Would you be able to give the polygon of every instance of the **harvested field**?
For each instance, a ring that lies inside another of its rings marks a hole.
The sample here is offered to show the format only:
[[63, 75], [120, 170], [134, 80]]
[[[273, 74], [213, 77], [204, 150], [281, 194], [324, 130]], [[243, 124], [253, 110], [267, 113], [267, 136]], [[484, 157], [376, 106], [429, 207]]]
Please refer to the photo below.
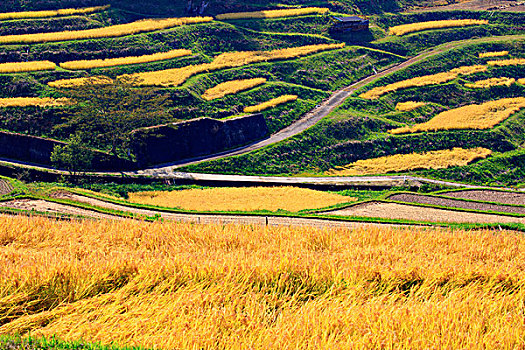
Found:
[[55, 193], [53, 196], [60, 199], [66, 199], [99, 207], [114, 210], [132, 213], [138, 216], [159, 216], [163, 219], [182, 222], [194, 222], [204, 224], [217, 223], [224, 224], [228, 223], [245, 224], [253, 224], [275, 226], [308, 226], [320, 228], [335, 227], [341, 227], [352, 228], [372, 226], [394, 226], [389, 224], [380, 224], [353, 222], [346, 222], [318, 219], [266, 216], [249, 216], [221, 215], [206, 215], [182, 214], [135, 208], [108, 202], [98, 199], [67, 192], [60, 191]]
[[482, 201], [494, 202], [506, 204], [525, 205], [525, 193], [509, 192], [498, 191], [488, 190], [468, 190], [466, 191], [457, 191], [442, 193], [440, 195], [451, 197]]
[[451, 210], [424, 207], [394, 203], [372, 202], [360, 204], [345, 209], [328, 212], [324, 214], [347, 216], [353, 216], [392, 219], [432, 222], [465, 223], [525, 223], [525, 218], [504, 216], [489, 214], [462, 212]]
[[489, 211], [520, 214], [525, 214], [525, 207], [517, 207], [485, 203], [470, 202], [458, 200], [429, 196], [410, 194], [394, 194], [387, 199], [391, 200], [412, 203], [428, 204], [453, 208], [472, 209], [472, 210]]
[[6, 181], [2, 180], [0, 180], [0, 196], [8, 194], [12, 192], [13, 191], [13, 187]]
[[94, 211], [61, 204], [50, 202], [43, 200], [22, 199], [20, 200], [16, 200], [5, 202], [0, 202], [0, 207], [24, 210], [33, 210], [37, 212], [43, 212], [55, 214], [65, 214], [89, 217], [103, 219], [120, 219], [116, 216], [100, 213]]

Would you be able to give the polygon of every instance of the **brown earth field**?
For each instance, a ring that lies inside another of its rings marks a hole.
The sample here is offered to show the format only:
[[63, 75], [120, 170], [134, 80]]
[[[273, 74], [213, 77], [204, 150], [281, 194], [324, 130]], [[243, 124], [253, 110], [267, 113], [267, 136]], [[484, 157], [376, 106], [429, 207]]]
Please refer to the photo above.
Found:
[[13, 191], [13, 187], [7, 182], [3, 180], [0, 180], [0, 196], [8, 194], [12, 192]]
[[411, 12], [433, 11], [454, 10], [461, 10], [484, 11], [488, 10], [493, 11], [521, 12], [525, 11], [525, 3], [519, 1], [513, 0], [512, 1], [506, 0], [472, 0], [443, 6], [429, 7], [416, 9]]
[[493, 204], [476, 202], [470, 202], [459, 200], [450, 199], [438, 197], [410, 194], [395, 194], [387, 198], [390, 200], [402, 202], [426, 204], [455, 208], [459, 208], [483, 211], [489, 211], [520, 214], [525, 214], [525, 207], [517, 207]]
[[525, 193], [508, 192], [488, 190], [469, 190], [465, 191], [456, 191], [441, 193], [439, 194], [444, 196], [451, 197], [482, 201], [494, 202], [506, 204], [521, 205], [525, 205]]
[[431, 222], [464, 223], [525, 223], [525, 218], [505, 216], [493, 214], [473, 213], [434, 208], [429, 208], [405, 204], [374, 202], [367, 202], [343, 209], [329, 212], [325, 212], [325, 214], [344, 216], [353, 216], [377, 218], [382, 218]]

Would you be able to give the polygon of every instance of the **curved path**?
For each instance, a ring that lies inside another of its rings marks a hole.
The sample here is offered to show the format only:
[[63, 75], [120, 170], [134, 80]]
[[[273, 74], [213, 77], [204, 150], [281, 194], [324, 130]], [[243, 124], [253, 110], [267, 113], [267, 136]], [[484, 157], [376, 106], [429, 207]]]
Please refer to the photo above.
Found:
[[247, 153], [254, 151], [279, 142], [299, 134], [316, 124], [338, 107], [350, 96], [359, 89], [372, 82], [385, 76], [406, 68], [425, 60], [431, 57], [468, 44], [476, 44], [486, 42], [491, 42], [504, 41], [516, 39], [525, 39], [525, 35], [514, 35], [510, 36], [503, 36], [455, 41], [440, 45], [423, 52], [416, 56], [406, 61], [383, 70], [373, 75], [367, 77], [343, 89], [335, 92], [317, 107], [289, 126], [263, 140], [231, 150], [201, 157], [189, 159], [157, 166], [134, 173], [139, 174], [144, 174], [155, 175], [173, 171], [178, 168], [199, 163]]

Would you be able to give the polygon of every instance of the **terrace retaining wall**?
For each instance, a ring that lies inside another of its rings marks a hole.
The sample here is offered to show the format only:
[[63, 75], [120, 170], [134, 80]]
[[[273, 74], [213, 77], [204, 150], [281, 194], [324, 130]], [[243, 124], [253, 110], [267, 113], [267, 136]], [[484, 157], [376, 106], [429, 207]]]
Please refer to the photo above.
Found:
[[269, 132], [265, 119], [260, 113], [252, 115], [224, 120], [217, 120], [209, 118], [200, 118], [188, 121], [163, 125], [135, 130], [133, 134], [134, 152], [137, 156], [139, 167], [150, 165], [168, 163], [175, 163], [182, 160], [195, 158], [207, 155], [214, 154], [245, 145], [265, 137]]

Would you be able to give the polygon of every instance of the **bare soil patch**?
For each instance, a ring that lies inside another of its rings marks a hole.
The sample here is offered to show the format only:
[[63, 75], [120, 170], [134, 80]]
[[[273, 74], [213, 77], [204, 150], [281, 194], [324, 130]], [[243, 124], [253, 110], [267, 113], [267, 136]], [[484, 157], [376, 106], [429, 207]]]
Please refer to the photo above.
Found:
[[99, 213], [94, 211], [56, 203], [40, 200], [23, 199], [19, 200], [16, 200], [4, 202], [0, 202], [0, 207], [11, 208], [16, 209], [50, 213], [57, 214], [65, 214], [82, 216], [94, 218], [107, 219], [119, 219], [119, 217], [107, 214]]
[[491, 211], [507, 213], [525, 214], [525, 207], [514, 207], [494, 204], [474, 202], [468, 202], [457, 200], [430, 196], [407, 194], [396, 194], [389, 197], [390, 200], [412, 203], [435, 205], [454, 208], [459, 208], [486, 211]]
[[498, 11], [521, 12], [525, 11], [525, 3], [521, 1], [511, 0], [513, 1], [503, 0], [472, 0], [474, 1], [469, 1], [442, 6], [430, 7], [417, 9], [412, 12], [415, 12], [457, 10], [487, 11]]
[[8, 194], [12, 192], [13, 191], [13, 187], [6, 181], [2, 180], [0, 180], [0, 196]]
[[472, 200], [493, 202], [506, 204], [521, 205], [525, 205], [525, 193], [509, 192], [498, 191], [490, 190], [468, 190], [466, 191], [457, 191], [441, 193], [441, 195], [450, 197], [468, 199]]
[[346, 216], [355, 216], [379, 218], [398, 219], [431, 222], [468, 223], [525, 223], [525, 218], [503, 216], [491, 214], [460, 212], [452, 210], [422, 207], [405, 204], [374, 202], [369, 202], [350, 207], [345, 209], [328, 212], [326, 214]]

